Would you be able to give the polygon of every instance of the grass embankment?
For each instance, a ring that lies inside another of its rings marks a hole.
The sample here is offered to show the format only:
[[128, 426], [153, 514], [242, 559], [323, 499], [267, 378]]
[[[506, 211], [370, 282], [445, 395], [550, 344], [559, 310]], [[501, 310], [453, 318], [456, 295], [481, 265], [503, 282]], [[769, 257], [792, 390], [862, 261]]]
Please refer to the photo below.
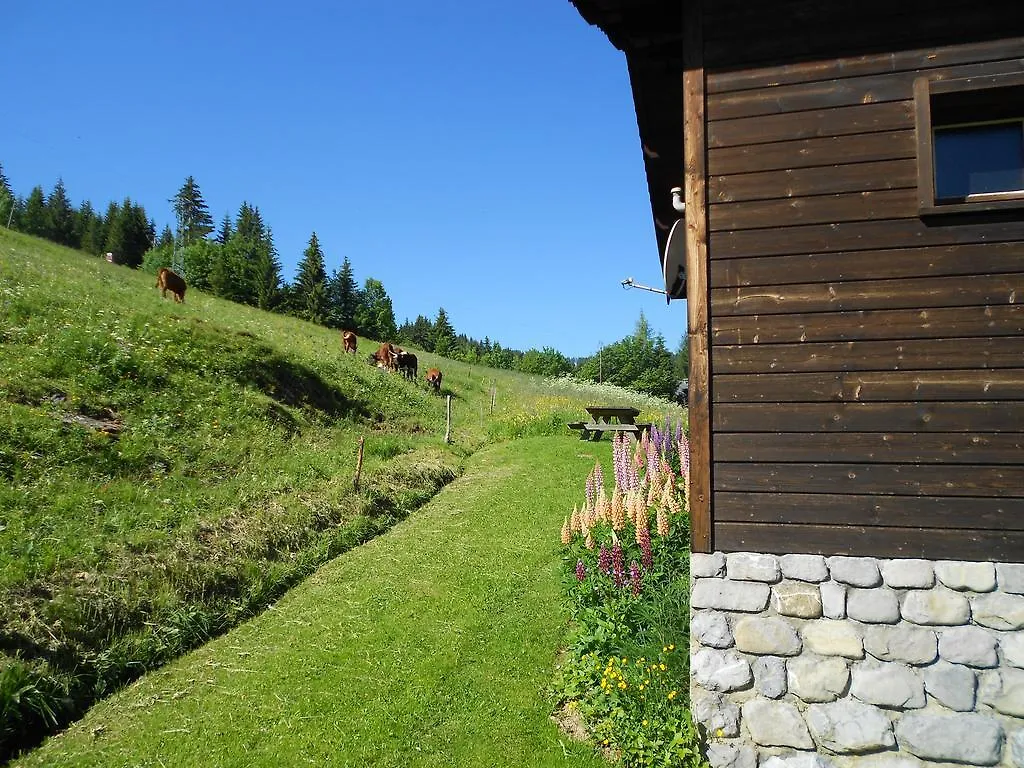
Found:
[[564, 634], [567, 615], [560, 597], [558, 526], [566, 508], [579, 499], [578, 483], [599, 456], [607, 460], [609, 442], [593, 444], [564, 437], [535, 439], [483, 449], [468, 461], [466, 472], [427, 505], [384, 536], [334, 559], [259, 617], [136, 683], [93, 708], [82, 721], [20, 762], [18, 766], [158, 766], [425, 766], [604, 766], [592, 749], [563, 738], [549, 718], [551, 704], [537, 694], [551, 678], [552, 654]]
[[[378, 372], [363, 361], [374, 342], [362, 339], [359, 356], [342, 356], [338, 332], [190, 292], [183, 306], [161, 298], [152, 277], [0, 228], [0, 759], [80, 715], [88, 706], [123, 684], [261, 611], [324, 562], [403, 519], [458, 474], [462, 460], [488, 441], [564, 432], [599, 389], [547, 385], [534, 378], [455, 363], [420, 352], [421, 369], [436, 365], [445, 372], [445, 391], [453, 395], [453, 446], [444, 446], [444, 401], [427, 393], [423, 385]], [[658, 404], [620, 392], [616, 400], [643, 407], [642, 419], [658, 420]], [[367, 440], [362, 488], [352, 490], [358, 437]]]

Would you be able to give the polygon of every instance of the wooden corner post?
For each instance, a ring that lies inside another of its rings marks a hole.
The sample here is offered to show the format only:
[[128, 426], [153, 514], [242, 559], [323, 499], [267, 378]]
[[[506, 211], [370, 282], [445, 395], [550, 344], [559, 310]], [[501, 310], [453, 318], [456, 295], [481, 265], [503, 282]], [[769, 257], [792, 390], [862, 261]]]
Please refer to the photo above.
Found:
[[691, 547], [693, 552], [711, 552], [713, 547], [712, 526], [711, 405], [708, 323], [709, 315], [708, 257], [707, 152], [705, 112], [706, 94], [706, 79], [703, 54], [702, 11], [703, 0], [686, 0], [683, 4], [683, 141], [686, 236], [686, 265], [688, 332], [690, 353], [689, 414], [691, 449], [691, 469], [688, 492], [691, 521]]

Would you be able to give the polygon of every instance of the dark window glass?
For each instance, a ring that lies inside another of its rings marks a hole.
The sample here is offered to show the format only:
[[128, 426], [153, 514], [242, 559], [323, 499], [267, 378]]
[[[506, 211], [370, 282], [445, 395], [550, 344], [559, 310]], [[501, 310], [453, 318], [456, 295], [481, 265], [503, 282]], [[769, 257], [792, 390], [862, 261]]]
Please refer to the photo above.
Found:
[[936, 194], [937, 199], [964, 198], [973, 194], [998, 193], [1024, 190], [1024, 123], [1018, 121], [991, 125], [936, 128], [934, 135], [935, 174]]

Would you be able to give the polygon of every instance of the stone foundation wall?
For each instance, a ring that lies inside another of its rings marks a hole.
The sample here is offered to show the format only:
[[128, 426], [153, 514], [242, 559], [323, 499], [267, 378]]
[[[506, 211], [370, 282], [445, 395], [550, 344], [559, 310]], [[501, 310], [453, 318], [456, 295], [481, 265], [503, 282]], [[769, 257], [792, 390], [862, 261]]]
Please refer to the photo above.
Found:
[[708, 757], [715, 768], [936, 768], [945, 764], [1024, 768], [1024, 564], [1015, 564], [735, 553], [693, 554], [691, 565], [691, 699], [695, 718], [707, 727], [710, 738]]

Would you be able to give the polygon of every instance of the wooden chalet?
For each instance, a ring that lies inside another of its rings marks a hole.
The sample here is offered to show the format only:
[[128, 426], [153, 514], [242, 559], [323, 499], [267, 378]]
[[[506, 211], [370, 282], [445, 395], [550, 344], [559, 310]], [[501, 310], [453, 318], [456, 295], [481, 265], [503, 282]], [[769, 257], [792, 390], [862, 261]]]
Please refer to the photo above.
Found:
[[[804, 0], [571, 0], [624, 53], [632, 87], [659, 251], [663, 259], [671, 226], [685, 220], [685, 290], [690, 338], [691, 501], [694, 551], [790, 552], [1024, 562], [1024, 1], [1006, 0], [908, 2]], [[685, 214], [673, 207], [672, 188], [682, 188]]]

